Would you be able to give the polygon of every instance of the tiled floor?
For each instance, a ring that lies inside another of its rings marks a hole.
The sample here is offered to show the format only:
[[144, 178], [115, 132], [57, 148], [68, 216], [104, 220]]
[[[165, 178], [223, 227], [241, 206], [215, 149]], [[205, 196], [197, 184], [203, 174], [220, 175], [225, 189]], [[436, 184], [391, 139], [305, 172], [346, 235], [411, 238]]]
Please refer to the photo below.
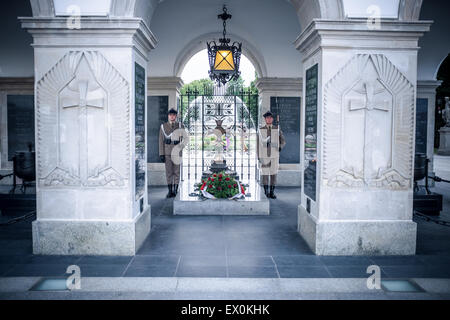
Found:
[[[423, 277], [450, 278], [450, 229], [433, 223], [418, 220], [418, 255], [411, 257], [318, 257], [312, 254], [305, 242], [296, 231], [297, 209], [300, 200], [300, 190], [296, 188], [279, 188], [279, 200], [272, 201], [270, 217], [238, 217], [234, 216], [196, 217], [173, 217], [171, 201], [164, 199], [165, 188], [151, 188], [150, 199], [152, 206], [152, 231], [137, 255], [133, 257], [52, 257], [32, 255], [31, 234], [31, 221], [24, 222], [11, 226], [0, 228], [0, 277], [45, 276], [63, 276], [69, 265], [80, 265], [82, 275], [88, 277], [201, 277], [205, 278], [218, 277], [243, 278], [358, 278], [367, 277], [366, 269], [370, 265], [380, 265], [384, 278], [402, 278]], [[439, 184], [436, 189], [445, 194], [445, 212], [443, 218], [450, 216], [450, 186]]]

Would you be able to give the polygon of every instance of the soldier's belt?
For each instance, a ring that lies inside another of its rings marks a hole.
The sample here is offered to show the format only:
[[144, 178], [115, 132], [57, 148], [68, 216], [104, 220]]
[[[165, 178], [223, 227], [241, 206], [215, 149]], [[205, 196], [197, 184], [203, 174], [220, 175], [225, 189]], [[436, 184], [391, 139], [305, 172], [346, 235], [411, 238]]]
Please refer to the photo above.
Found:
[[273, 146], [275, 148], [277, 148], [279, 144], [277, 143], [273, 143], [273, 144], [270, 142], [267, 143], [267, 148], [269, 148]]
[[177, 145], [181, 142], [179, 141], [173, 141], [170, 139], [165, 139], [165, 144], [168, 145]]

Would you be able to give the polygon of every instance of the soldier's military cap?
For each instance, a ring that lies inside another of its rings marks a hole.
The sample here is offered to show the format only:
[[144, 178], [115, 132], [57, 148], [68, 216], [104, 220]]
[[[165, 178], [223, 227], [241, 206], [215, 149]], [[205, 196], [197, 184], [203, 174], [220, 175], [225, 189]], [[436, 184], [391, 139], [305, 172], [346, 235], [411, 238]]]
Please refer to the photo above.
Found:
[[270, 117], [274, 117], [273, 113], [269, 111], [267, 112], [262, 116], [265, 118]]

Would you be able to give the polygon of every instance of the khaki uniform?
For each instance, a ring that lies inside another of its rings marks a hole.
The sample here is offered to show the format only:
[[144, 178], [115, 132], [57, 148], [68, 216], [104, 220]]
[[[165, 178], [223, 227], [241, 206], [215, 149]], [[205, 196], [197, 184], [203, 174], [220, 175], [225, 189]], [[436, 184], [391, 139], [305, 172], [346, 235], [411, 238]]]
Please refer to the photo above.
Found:
[[[160, 156], [165, 156], [165, 166], [167, 182], [168, 186], [173, 184], [178, 185], [180, 181], [180, 164], [176, 165], [172, 160], [172, 152], [176, 145], [173, 143], [180, 140], [181, 135], [175, 135], [174, 133], [180, 126], [179, 122], [169, 123], [171, 122], [165, 122], [160, 130], [159, 141], [159, 152]], [[185, 146], [183, 142], [177, 146], [182, 148]], [[184, 129], [182, 124], [180, 128]]]
[[[275, 153], [272, 157], [272, 148], [276, 150], [283, 149], [286, 144], [285, 138], [281, 130], [278, 131], [278, 126], [270, 126], [266, 125], [260, 128], [258, 136], [258, 157], [261, 164], [261, 170], [262, 184], [265, 185], [276, 186], [277, 182], [277, 175], [279, 167], [279, 153], [277, 157]], [[272, 133], [273, 133], [275, 139], [279, 131], [278, 141], [271, 141]], [[267, 152], [263, 150], [267, 148]]]

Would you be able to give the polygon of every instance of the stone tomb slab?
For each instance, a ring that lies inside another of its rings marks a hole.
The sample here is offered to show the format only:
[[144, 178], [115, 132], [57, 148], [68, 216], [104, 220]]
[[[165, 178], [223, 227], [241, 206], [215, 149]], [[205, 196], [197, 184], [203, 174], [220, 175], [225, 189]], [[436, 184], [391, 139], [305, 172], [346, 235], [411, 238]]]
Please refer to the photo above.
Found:
[[203, 200], [198, 197], [189, 196], [194, 192], [193, 184], [183, 183], [180, 186], [180, 191], [174, 201], [173, 215], [186, 215], [235, 216], [265, 216], [270, 215], [270, 201], [266, 197], [262, 188], [257, 183], [252, 183], [248, 189], [251, 195], [242, 200]]

